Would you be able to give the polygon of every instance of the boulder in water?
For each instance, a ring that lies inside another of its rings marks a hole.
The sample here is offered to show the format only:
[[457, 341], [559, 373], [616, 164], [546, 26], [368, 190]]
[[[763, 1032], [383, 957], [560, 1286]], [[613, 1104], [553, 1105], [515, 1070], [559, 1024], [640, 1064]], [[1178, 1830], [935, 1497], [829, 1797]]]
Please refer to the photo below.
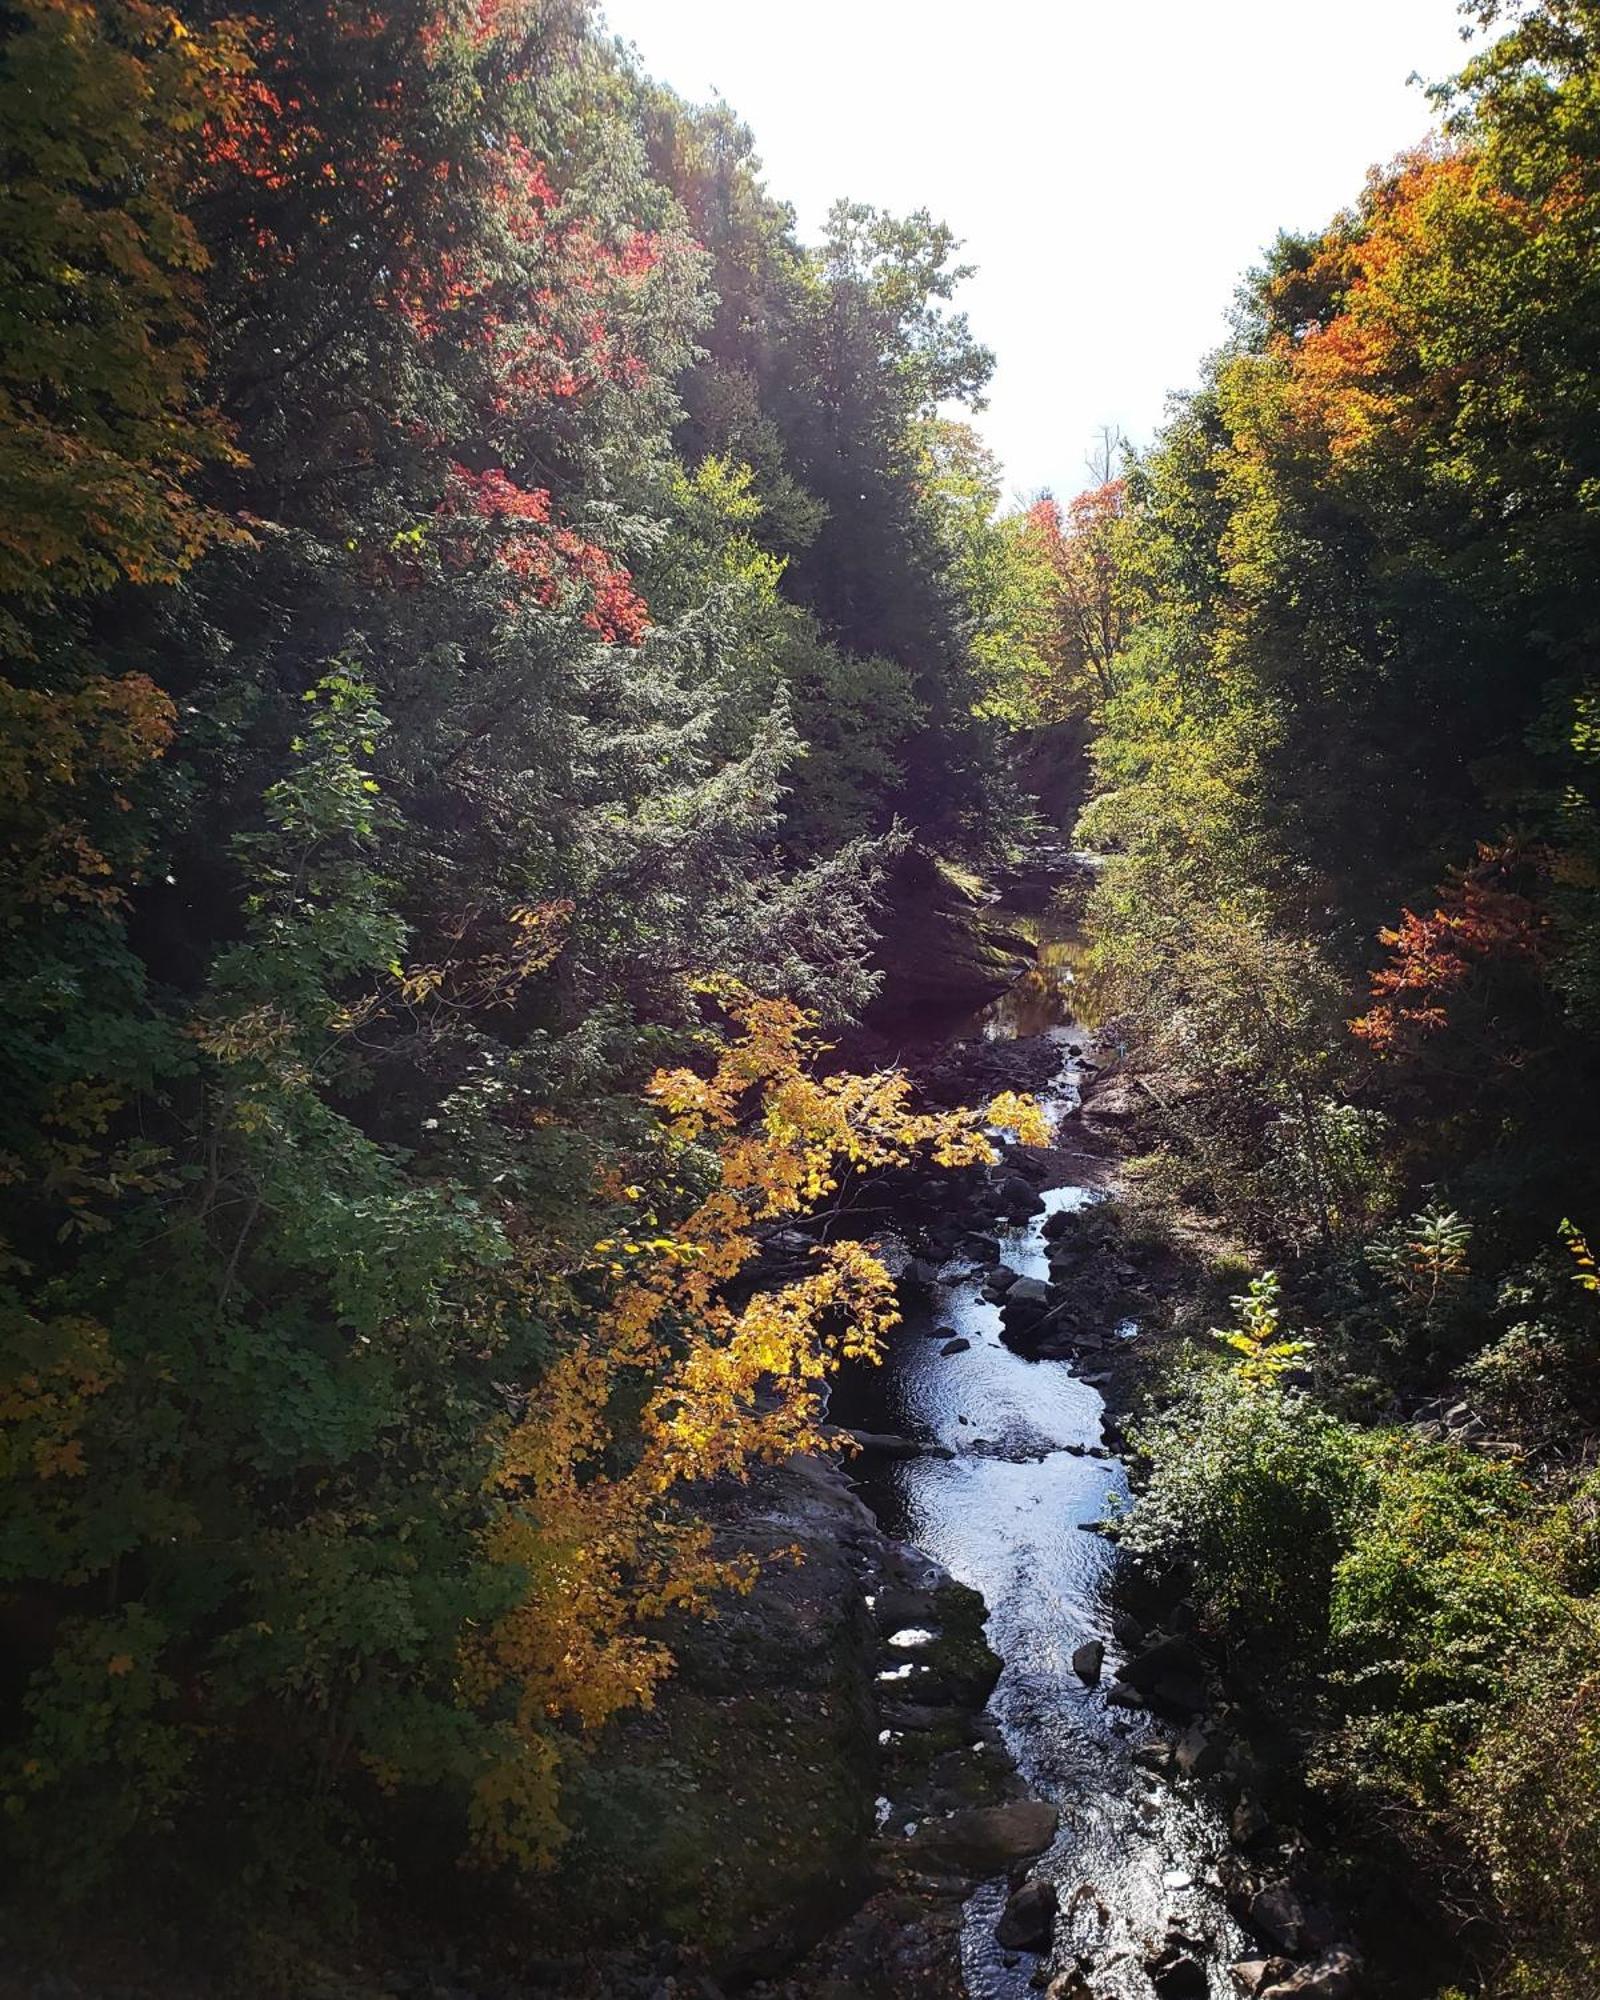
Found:
[[1054, 1883], [1036, 1878], [1026, 1882], [1009, 1897], [995, 1931], [996, 1940], [1004, 1948], [1040, 1953], [1048, 1950], [1053, 1938], [1059, 1894]]
[[1044, 1801], [1030, 1799], [994, 1806], [964, 1808], [922, 1825], [912, 1843], [929, 1857], [977, 1877], [1004, 1873], [1018, 1861], [1026, 1860], [1048, 1848], [1055, 1836], [1059, 1818], [1056, 1808]]
[[1145, 1959], [1144, 1968], [1160, 2000], [1205, 2000], [1209, 1992], [1209, 1982], [1203, 1965], [1191, 1953], [1169, 1944]]
[[1019, 1275], [1014, 1269], [1000, 1262], [989, 1273], [984, 1282], [983, 1289], [986, 1296], [993, 1300], [997, 1300], [1003, 1297], [1012, 1285], [1019, 1281]]
[[1043, 1197], [1027, 1178], [1018, 1173], [1008, 1173], [1002, 1177], [994, 1189], [991, 1198], [996, 1212], [1011, 1221], [1021, 1222], [1040, 1212], [1045, 1206]]
[[920, 1293], [930, 1292], [938, 1282], [941, 1265], [929, 1257], [913, 1257], [899, 1277], [899, 1284], [907, 1290]]

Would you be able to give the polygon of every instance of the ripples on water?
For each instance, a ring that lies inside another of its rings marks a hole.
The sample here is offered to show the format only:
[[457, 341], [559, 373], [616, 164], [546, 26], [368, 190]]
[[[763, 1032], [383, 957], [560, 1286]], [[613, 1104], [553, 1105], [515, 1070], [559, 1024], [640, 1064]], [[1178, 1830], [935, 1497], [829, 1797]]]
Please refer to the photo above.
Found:
[[[950, 1447], [957, 1456], [896, 1461], [870, 1469], [860, 1487], [889, 1533], [928, 1552], [988, 1602], [988, 1638], [1006, 1664], [989, 1706], [1026, 1781], [1061, 1810], [1061, 1833], [1033, 1871], [1056, 1882], [1061, 1903], [1051, 1973], [1089, 1953], [1092, 1992], [1109, 2000], [1148, 2000], [1153, 1991], [1141, 1961], [1164, 1937], [1169, 1919], [1217, 1944], [1209, 1974], [1215, 1996], [1232, 1993], [1221, 1963], [1243, 1947], [1216, 1894], [1214, 1865], [1227, 1843], [1211, 1803], [1142, 1773], [1127, 1750], [1147, 1727], [1105, 1704], [1118, 1649], [1111, 1643], [1105, 1591], [1115, 1548], [1081, 1526], [1105, 1517], [1128, 1488], [1120, 1461], [1087, 1454], [1102, 1443], [1103, 1398], [1065, 1362], [1029, 1361], [1001, 1344], [999, 1309], [982, 1297], [983, 1272], [952, 1264], [927, 1308], [910, 1315], [883, 1366], [845, 1387], [853, 1419]], [[1021, 2000], [1041, 1960], [1025, 1953], [1010, 1967], [992, 1935], [1007, 1892], [999, 1880], [977, 1890], [967, 1908], [962, 1947], [968, 1991], [979, 2000]], [[1077, 1099], [1073, 1059], [1066, 1055], [1071, 993], [1058, 982], [990, 1010], [985, 1033], [1049, 1032], [1063, 1044], [1063, 1074], [1048, 1100], [1062, 1111]], [[1042, 1223], [1051, 1213], [1083, 1207], [1099, 1197], [1086, 1187], [1068, 1185], [1046, 1191], [1044, 1214], [1000, 1237], [1002, 1259], [1022, 1275], [1049, 1277]], [[1071, 1668], [1073, 1650], [1090, 1636], [1108, 1641], [1105, 1679], [1087, 1688]], [[947, 1358], [927, 1333], [950, 1326], [973, 1345]], [[1062, 938], [1063, 966], [1074, 947]]]

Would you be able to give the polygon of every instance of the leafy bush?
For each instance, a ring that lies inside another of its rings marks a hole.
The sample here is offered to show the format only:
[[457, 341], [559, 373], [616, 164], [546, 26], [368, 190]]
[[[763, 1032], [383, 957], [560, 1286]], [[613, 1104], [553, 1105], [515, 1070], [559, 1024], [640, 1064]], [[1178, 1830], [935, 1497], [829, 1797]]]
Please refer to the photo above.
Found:
[[1459, 1796], [1462, 1827], [1483, 1854], [1514, 1952], [1499, 1989], [1510, 2000], [1586, 2000], [1600, 1989], [1600, 1677], [1594, 1670], [1594, 1636], [1590, 1631], [1586, 1648], [1536, 1663], [1522, 1680], [1519, 1699], [1502, 1714], [1477, 1746]]
[[1505, 1330], [1476, 1354], [1461, 1371], [1463, 1381], [1487, 1411], [1537, 1444], [1560, 1442], [1592, 1424], [1600, 1410], [1600, 1308], [1593, 1294], [1574, 1282], [1571, 1262], [1550, 1254], [1509, 1275], [1498, 1288], [1497, 1315]]
[[1241, 1375], [1216, 1373], [1156, 1422], [1139, 1431], [1138, 1446], [1154, 1461], [1154, 1473], [1124, 1532], [1124, 1546], [1138, 1553], [1193, 1560], [1203, 1605], [1211, 1619], [1283, 1658], [1314, 1659], [1327, 1632], [1333, 1574], [1348, 1544], [1351, 1515], [1361, 1504], [1365, 1482], [1357, 1434], [1298, 1394], [1268, 1381], [1247, 1382]]
[[1571, 1625], [1571, 1610], [1560, 1581], [1530, 1536], [1536, 1520], [1534, 1495], [1519, 1472], [1454, 1445], [1422, 1445], [1408, 1431], [1375, 1432], [1364, 1446], [1372, 1505], [1357, 1521], [1349, 1550], [1336, 1567], [1331, 1604], [1331, 1634], [1336, 1683], [1348, 1718], [1344, 1735], [1354, 1773], [1419, 1796], [1437, 1792], [1514, 1682], [1528, 1650], [1551, 1646]]

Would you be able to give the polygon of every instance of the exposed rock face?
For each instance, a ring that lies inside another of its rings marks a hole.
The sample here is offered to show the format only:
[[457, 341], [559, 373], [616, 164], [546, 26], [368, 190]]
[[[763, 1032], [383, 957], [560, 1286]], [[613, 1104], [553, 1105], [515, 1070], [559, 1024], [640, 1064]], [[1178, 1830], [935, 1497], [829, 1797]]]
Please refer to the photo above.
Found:
[[[893, 2000], [910, 1991], [931, 2000], [961, 2000], [960, 1931], [962, 1906], [976, 1881], [1007, 1871], [1049, 1845], [1058, 1823], [1054, 1808], [1029, 1798], [984, 1707], [1002, 1665], [984, 1640], [984, 1600], [920, 1553], [889, 1540], [874, 1527], [853, 1544], [852, 1562], [875, 1640], [869, 1652], [875, 1747], [862, 1758], [862, 1770], [877, 1794], [880, 1825], [858, 1845], [854, 1897], [842, 1898], [831, 1927], [803, 1960], [789, 1963], [762, 1992], [788, 2000], [826, 1994], [841, 2000]], [[837, 1467], [824, 1466], [820, 1476], [844, 1488]]]
[[886, 1031], [911, 1016], [953, 1019], [976, 1010], [1008, 988], [1034, 961], [1033, 946], [989, 912], [981, 894], [925, 849], [912, 846], [896, 866], [887, 883], [877, 963], [885, 978], [867, 1017], [872, 1026]]

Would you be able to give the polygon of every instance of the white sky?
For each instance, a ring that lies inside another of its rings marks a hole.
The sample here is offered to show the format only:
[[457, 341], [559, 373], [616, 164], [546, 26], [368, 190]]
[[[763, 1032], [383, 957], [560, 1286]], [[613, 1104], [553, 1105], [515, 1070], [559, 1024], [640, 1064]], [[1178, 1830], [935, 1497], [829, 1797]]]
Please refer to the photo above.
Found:
[[1109, 422], [1144, 443], [1159, 421], [1167, 393], [1193, 384], [1202, 356], [1222, 338], [1235, 284], [1280, 227], [1317, 227], [1357, 195], [1367, 167], [1413, 143], [1429, 128], [1430, 109], [1409, 73], [1433, 80], [1459, 68], [1463, 54], [1453, 0], [1012, 0], [601, 0], [611, 28], [638, 47], [646, 68], [693, 102], [721, 94], [753, 130], [771, 192], [795, 205], [802, 235], [811, 238], [838, 194], [899, 211], [925, 206], [965, 238], [963, 259], [980, 267], [959, 301], [999, 362], [981, 427], [1017, 495], [1049, 485], [1065, 498], [1085, 484], [1084, 459], [1099, 427]]

